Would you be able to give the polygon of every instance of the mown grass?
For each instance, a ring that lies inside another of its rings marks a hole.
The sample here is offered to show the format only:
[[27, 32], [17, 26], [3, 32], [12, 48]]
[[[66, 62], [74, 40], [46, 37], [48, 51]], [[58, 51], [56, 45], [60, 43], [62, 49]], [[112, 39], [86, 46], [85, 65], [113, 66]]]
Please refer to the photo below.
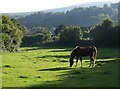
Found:
[[98, 52], [97, 61], [95, 67], [91, 68], [88, 68], [89, 62], [89, 57], [84, 57], [83, 62], [83, 68], [81, 69], [79, 65], [76, 69], [74, 64], [72, 68], [69, 67], [69, 56], [72, 49], [73, 48], [57, 47], [51, 47], [53, 48], [45, 47], [26, 47], [20, 49], [20, 52], [14, 53], [3, 53], [2, 56], [2, 86], [5, 87], [30, 87], [28, 88], [37, 87], [117, 87], [118, 85], [118, 64], [119, 60], [118, 55], [118, 50], [114, 48], [98, 48]]

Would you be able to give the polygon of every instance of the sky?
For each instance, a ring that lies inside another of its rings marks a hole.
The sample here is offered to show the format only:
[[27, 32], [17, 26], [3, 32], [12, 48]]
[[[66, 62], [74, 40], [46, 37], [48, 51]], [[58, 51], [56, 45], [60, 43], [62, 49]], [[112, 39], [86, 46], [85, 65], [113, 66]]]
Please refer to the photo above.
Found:
[[38, 11], [50, 9], [65, 7], [73, 5], [86, 3], [93, 2], [117, 2], [120, 0], [0, 0], [0, 13], [12, 13], [23, 12], [27, 12]]

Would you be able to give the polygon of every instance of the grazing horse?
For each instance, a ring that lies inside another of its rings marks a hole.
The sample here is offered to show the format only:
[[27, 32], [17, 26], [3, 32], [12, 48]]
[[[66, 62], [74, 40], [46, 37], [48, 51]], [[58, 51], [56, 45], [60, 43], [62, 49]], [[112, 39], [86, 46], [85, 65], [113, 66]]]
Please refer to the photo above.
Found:
[[91, 67], [92, 64], [92, 68], [94, 66], [96, 59], [97, 52], [97, 48], [95, 46], [91, 46], [85, 47], [75, 46], [77, 47], [73, 49], [70, 55], [70, 66], [71, 68], [74, 62], [73, 62], [75, 55], [77, 59], [76, 63], [76, 67], [78, 64], [78, 60], [80, 57], [81, 67], [82, 69], [82, 56], [90, 56], [90, 63], [89, 67]]

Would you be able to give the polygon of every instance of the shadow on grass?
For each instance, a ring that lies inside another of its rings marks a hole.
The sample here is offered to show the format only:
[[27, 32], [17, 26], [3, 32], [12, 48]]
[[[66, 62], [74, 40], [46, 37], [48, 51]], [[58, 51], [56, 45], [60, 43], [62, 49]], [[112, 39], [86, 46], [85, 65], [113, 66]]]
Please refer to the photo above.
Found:
[[36, 58], [47, 58], [51, 57], [60, 58], [68, 58], [69, 60], [69, 55], [44, 55], [46, 56], [38, 57]]
[[59, 50], [53, 50], [50, 52], [68, 52], [73, 50], [70, 48], [69, 49]]
[[64, 70], [68, 70], [72, 68], [64, 67], [59, 67], [57, 68], [53, 68], [43, 69], [37, 70], [40, 71], [57, 71]]
[[[111, 60], [107, 61], [101, 61], [96, 63], [99, 64], [92, 68], [77, 68], [61, 67], [55, 68], [41, 69], [37, 71], [49, 71], [51, 72], [65, 70], [69, 70], [67, 71], [62, 74], [61, 74], [55, 75], [60, 78], [58, 80], [48, 81], [44, 81], [43, 83], [39, 84], [37, 84], [29, 86], [28, 87], [27, 89], [34, 89], [36, 87], [117, 87], [118, 85], [117, 75], [118, 69], [117, 71], [118, 65], [118, 60]], [[100, 67], [97, 66], [101, 65], [100, 66]], [[119, 62], [120, 64], [120, 61]]]
[[[51, 47], [46, 46], [48, 47], [44, 46], [46, 47], [42, 46], [41, 47], [35, 46], [37, 47], [33, 47], [22, 50], [25, 51], [30, 51], [43, 49], [56, 49], [50, 52], [60, 52], [71, 51], [72, 50], [71, 47], [58, 46], [49, 46]], [[63, 49], [61, 50], [55, 50], [57, 49]]]
[[69, 62], [69, 55], [47, 55], [43, 56], [38, 57], [40, 56], [38, 56], [34, 58], [39, 59], [39, 57], [41, 61], [48, 61], [57, 62], [55, 61], [62, 62]]

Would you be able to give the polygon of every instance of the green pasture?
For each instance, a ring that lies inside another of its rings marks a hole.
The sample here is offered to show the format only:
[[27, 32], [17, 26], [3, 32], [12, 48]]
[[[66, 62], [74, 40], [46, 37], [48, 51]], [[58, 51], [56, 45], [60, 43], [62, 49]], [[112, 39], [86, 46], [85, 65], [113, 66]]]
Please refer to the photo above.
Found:
[[25, 48], [21, 48], [19, 52], [15, 53], [7, 53], [9, 52], [2, 53], [2, 86], [5, 87], [30, 87], [28, 88], [37, 87], [117, 87], [118, 85], [118, 64], [119, 60], [118, 55], [118, 50], [115, 48], [98, 48], [97, 62], [96, 63], [95, 67], [91, 68], [87, 67], [89, 66], [89, 57], [84, 57], [83, 60], [83, 68], [80, 68], [80, 63], [79, 61], [79, 65], [76, 69], [75, 65], [75, 63], [71, 69], [69, 66], [69, 56], [72, 49], [73, 48], [59, 47], [23, 47]]

